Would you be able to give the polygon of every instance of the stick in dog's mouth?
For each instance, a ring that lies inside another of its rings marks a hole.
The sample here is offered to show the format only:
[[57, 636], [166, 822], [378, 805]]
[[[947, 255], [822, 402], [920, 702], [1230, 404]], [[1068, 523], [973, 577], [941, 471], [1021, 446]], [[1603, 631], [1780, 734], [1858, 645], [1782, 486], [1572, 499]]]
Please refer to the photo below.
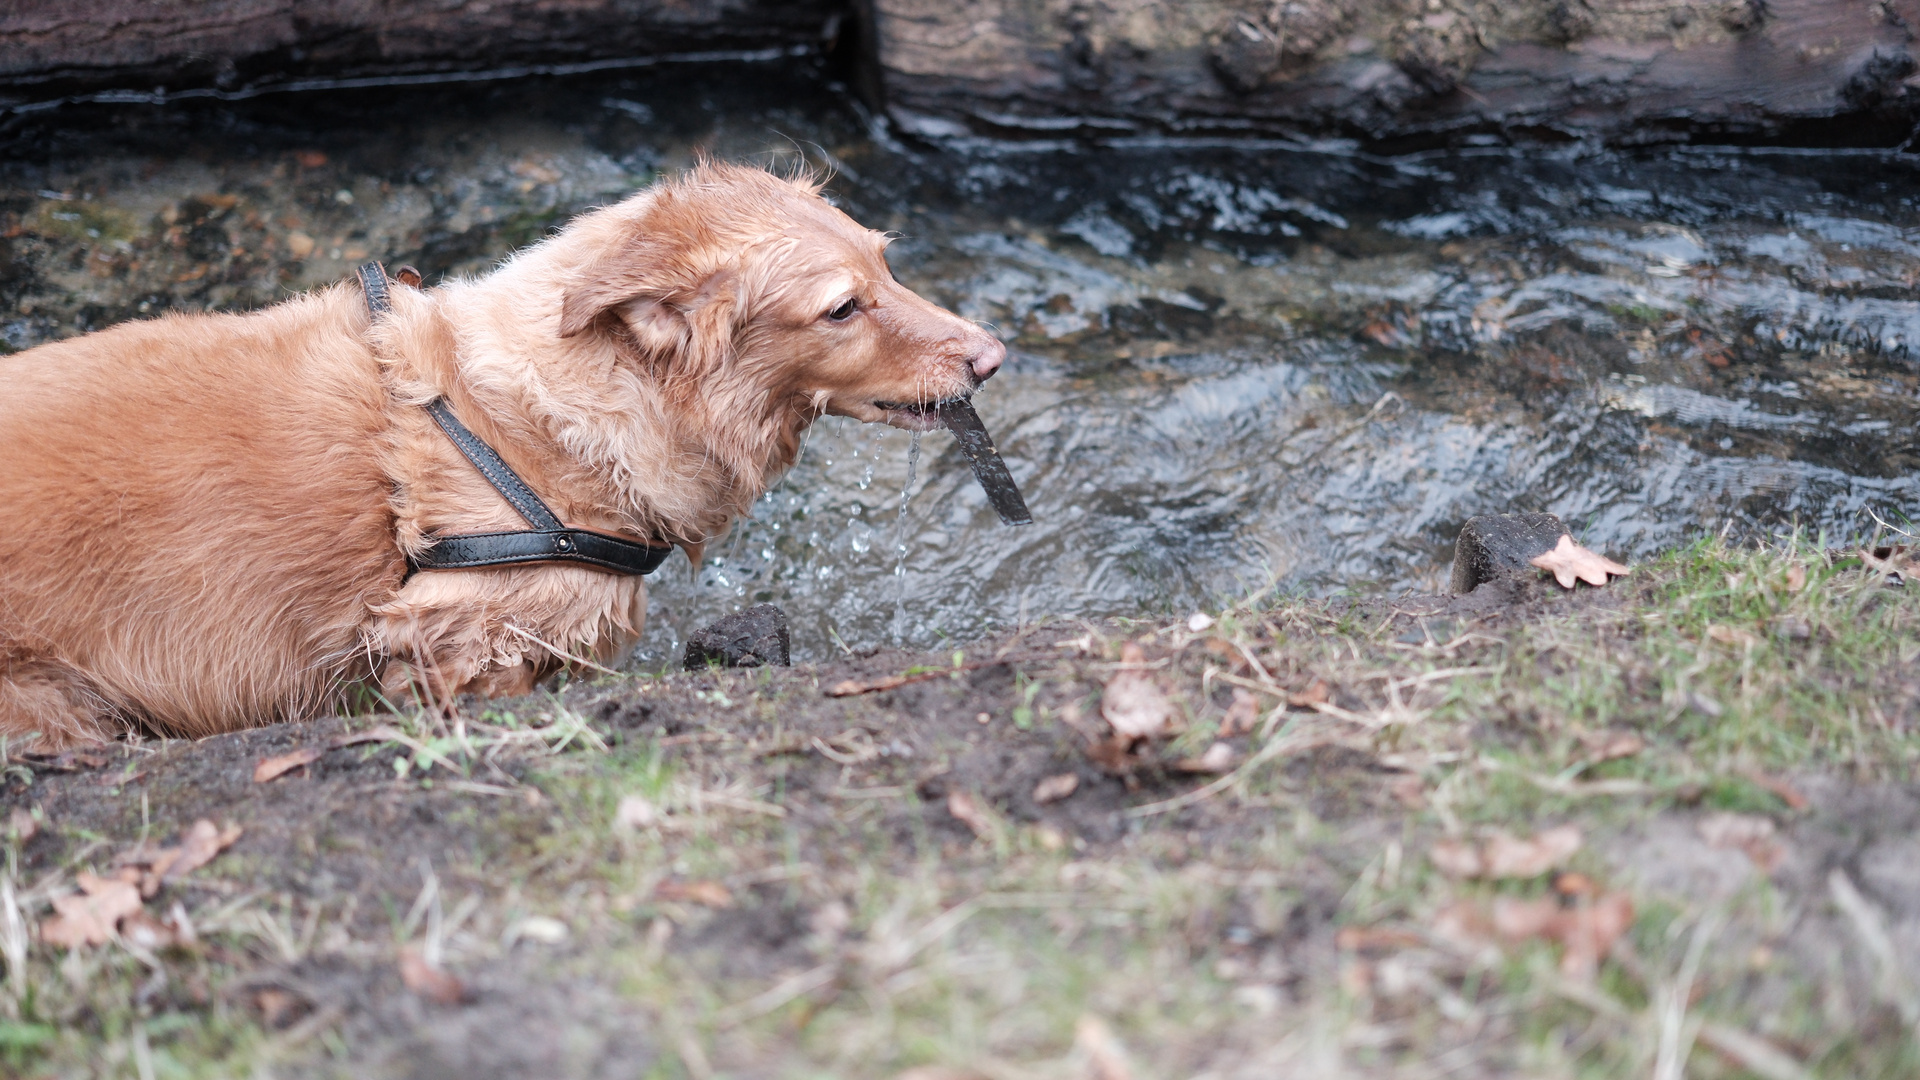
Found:
[[1014, 526], [1032, 524], [1032, 518], [1022, 496], [968, 397], [957, 397], [929, 403], [874, 402], [875, 406], [889, 414], [889, 423], [911, 430], [931, 430], [943, 424], [953, 433], [989, 500], [1004, 523]]

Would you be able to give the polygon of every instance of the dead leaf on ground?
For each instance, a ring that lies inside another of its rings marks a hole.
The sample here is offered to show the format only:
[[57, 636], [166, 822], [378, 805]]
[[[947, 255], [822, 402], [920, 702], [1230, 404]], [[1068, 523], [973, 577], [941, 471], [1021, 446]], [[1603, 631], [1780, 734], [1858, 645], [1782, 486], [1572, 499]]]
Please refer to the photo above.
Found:
[[1249, 733], [1257, 726], [1259, 715], [1258, 699], [1244, 688], [1234, 687], [1232, 698], [1219, 727], [1219, 734], [1225, 737]]
[[1903, 546], [1893, 546], [1870, 549], [1862, 548], [1857, 553], [1864, 566], [1871, 572], [1881, 575], [1889, 585], [1902, 586], [1906, 578], [1913, 575], [1920, 564], [1913, 551]]
[[1635, 914], [1631, 899], [1624, 893], [1614, 892], [1565, 906], [1560, 898], [1552, 896], [1533, 899], [1496, 897], [1490, 910], [1478, 901], [1460, 901], [1448, 906], [1435, 917], [1435, 933], [1467, 945], [1496, 941], [1514, 944], [1536, 939], [1557, 943], [1563, 948], [1560, 967], [1564, 976], [1583, 982], [1592, 980], [1599, 963], [1631, 925]]
[[1610, 575], [1624, 575], [1630, 572], [1629, 568], [1604, 557], [1574, 542], [1570, 535], [1562, 534], [1554, 550], [1529, 560], [1531, 565], [1550, 572], [1563, 588], [1572, 589], [1578, 580], [1597, 587], [1607, 585]]
[[119, 928], [122, 939], [134, 947], [152, 952], [171, 947], [181, 942], [180, 936], [173, 926], [155, 918], [141, 909], [133, 912], [122, 919]]
[[1806, 568], [1800, 564], [1792, 564], [1786, 571], [1785, 580], [1788, 590], [1794, 592], [1799, 592], [1805, 587], [1807, 580]]
[[1079, 785], [1079, 776], [1073, 773], [1062, 773], [1044, 778], [1036, 784], [1032, 796], [1033, 801], [1037, 804], [1044, 805], [1063, 800], [1075, 793]]
[[1316, 679], [1300, 692], [1288, 694], [1288, 706], [1302, 708], [1310, 708], [1319, 704], [1325, 704], [1331, 700], [1330, 688], [1324, 680]]
[[1457, 878], [1525, 879], [1539, 876], [1560, 866], [1582, 846], [1582, 836], [1578, 826], [1566, 825], [1543, 831], [1528, 839], [1518, 839], [1503, 833], [1494, 833], [1477, 845], [1469, 841], [1447, 840], [1435, 844], [1429, 853], [1430, 862], [1445, 875]]
[[265, 783], [297, 768], [309, 765], [324, 755], [325, 749], [314, 747], [307, 747], [263, 760], [256, 765], [253, 774], [253, 783]]
[[730, 890], [720, 882], [709, 880], [665, 881], [656, 886], [654, 894], [657, 899], [670, 902], [689, 902], [716, 909], [731, 908], [734, 904], [734, 898]]
[[1181, 772], [1208, 774], [1218, 774], [1231, 771], [1237, 760], [1237, 755], [1233, 747], [1224, 742], [1215, 742], [1197, 758], [1183, 759], [1177, 762], [1175, 767]]
[[146, 867], [145, 873], [139, 875], [140, 895], [150, 898], [164, 885], [176, 880], [210, 861], [239, 838], [243, 831], [241, 826], [229, 825], [223, 830], [206, 819], [200, 819], [184, 832], [178, 846], [155, 849], [137, 847], [119, 855], [115, 861], [127, 867]]
[[1425, 786], [1422, 777], [1417, 774], [1406, 774], [1396, 777], [1388, 783], [1387, 788], [1389, 794], [1404, 807], [1416, 810], [1425, 808], [1428, 803], [1424, 790]]
[[1806, 795], [1784, 779], [1770, 776], [1755, 769], [1748, 769], [1743, 774], [1745, 778], [1759, 787], [1780, 798], [1791, 810], [1798, 811], [1806, 809], [1809, 805], [1809, 800]]
[[468, 989], [459, 978], [429, 963], [419, 949], [408, 945], [400, 950], [398, 965], [402, 980], [406, 987], [424, 1000], [441, 1005], [457, 1005], [468, 999]]
[[143, 909], [140, 891], [131, 883], [118, 879], [101, 878], [84, 870], [75, 877], [82, 893], [55, 898], [52, 903], [56, 913], [40, 923], [40, 937], [44, 943], [72, 948], [87, 945], [101, 945], [112, 939], [121, 920]]
[[279, 987], [263, 987], [252, 992], [253, 1007], [258, 1011], [263, 1026], [272, 1031], [284, 1030], [312, 1011], [312, 1004], [300, 995], [290, 990]]
[[1581, 733], [1578, 737], [1586, 752], [1588, 762], [1594, 764], [1636, 756], [1645, 750], [1647, 744], [1642, 736], [1633, 731], [1606, 731]]
[[1703, 840], [1717, 848], [1742, 850], [1762, 873], [1771, 874], [1785, 858], [1786, 850], [1776, 837], [1776, 825], [1771, 819], [1757, 815], [1724, 812], [1710, 815], [1699, 822], [1698, 831]]
[[1721, 624], [1713, 624], [1707, 628], [1707, 637], [1713, 641], [1742, 648], [1750, 648], [1760, 643], [1760, 638], [1750, 631]]
[[1115, 735], [1108, 738], [1093, 740], [1086, 745], [1087, 757], [1095, 766], [1108, 775], [1126, 777], [1131, 775], [1140, 763], [1140, 759], [1130, 753], [1134, 740], [1125, 736]]
[[9, 814], [7, 830], [17, 844], [24, 845], [38, 833], [38, 823], [30, 811], [23, 807], [14, 807]]
[[[1102, 715], [1118, 735], [1133, 739], [1158, 738], [1169, 733], [1173, 715], [1172, 704], [1166, 692], [1147, 671], [1124, 669], [1115, 673], [1108, 681], [1102, 695], [1101, 705]], [[1146, 662], [1144, 650], [1135, 642], [1127, 642], [1122, 649], [1122, 662], [1132, 666]]]
[[979, 838], [990, 839], [996, 831], [995, 823], [989, 813], [970, 792], [960, 788], [955, 788], [949, 791], [947, 798], [947, 809], [950, 815], [963, 824]]

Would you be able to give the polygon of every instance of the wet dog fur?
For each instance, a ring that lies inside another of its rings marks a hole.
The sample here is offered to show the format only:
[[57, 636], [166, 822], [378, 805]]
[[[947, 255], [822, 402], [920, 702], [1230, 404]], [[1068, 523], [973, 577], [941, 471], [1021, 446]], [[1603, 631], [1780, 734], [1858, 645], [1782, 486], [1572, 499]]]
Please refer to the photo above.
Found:
[[527, 527], [434, 425], [422, 406], [440, 396], [572, 526], [682, 546], [693, 559], [796, 458], [804, 429], [823, 413], [928, 429], [932, 402], [969, 394], [1005, 357], [996, 338], [895, 283], [883, 259], [886, 240], [829, 205], [813, 182], [712, 162], [575, 221], [484, 277], [425, 290], [393, 286], [393, 313], [373, 322], [357, 284], [335, 285], [250, 314], [171, 314], [0, 357], [0, 679], [0, 736], [45, 750], [108, 738], [131, 727], [194, 737], [324, 712], [358, 681], [428, 701], [525, 692], [573, 658], [605, 664], [637, 641], [646, 610], [645, 582], [566, 563], [407, 574], [407, 559], [440, 535]]

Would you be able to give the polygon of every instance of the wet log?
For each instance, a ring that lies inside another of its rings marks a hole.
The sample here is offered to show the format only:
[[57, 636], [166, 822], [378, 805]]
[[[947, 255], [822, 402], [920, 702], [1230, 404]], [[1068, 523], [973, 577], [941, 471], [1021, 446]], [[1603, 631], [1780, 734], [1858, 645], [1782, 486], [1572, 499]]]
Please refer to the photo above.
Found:
[[443, 75], [560, 70], [663, 59], [754, 58], [828, 49], [844, 22], [842, 0], [65, 0], [15, 0], [0, 6], [0, 106], [108, 91], [244, 94], [268, 88], [430, 78]]
[[872, 0], [879, 63], [892, 116], [905, 130], [926, 135], [1345, 135], [1382, 148], [1512, 137], [1653, 141], [1703, 138], [1835, 145], [1901, 142], [1920, 116], [1913, 37], [1920, 24], [1920, 0], [1191, 0], [1178, 4], [1140, 0]]

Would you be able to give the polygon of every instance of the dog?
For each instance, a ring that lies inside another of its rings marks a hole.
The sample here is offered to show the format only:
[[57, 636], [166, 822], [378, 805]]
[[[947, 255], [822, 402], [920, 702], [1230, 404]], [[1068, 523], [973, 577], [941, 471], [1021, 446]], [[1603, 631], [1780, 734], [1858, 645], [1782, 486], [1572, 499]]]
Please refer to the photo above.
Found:
[[888, 237], [862, 227], [823, 198], [818, 180], [709, 161], [612, 205], [588, 212], [483, 277], [423, 289], [373, 274], [245, 314], [167, 314], [0, 357], [0, 737], [49, 751], [138, 731], [193, 738], [337, 709], [355, 685], [433, 705], [462, 694], [521, 695], [564, 666], [611, 663], [637, 641], [647, 611], [644, 577], [565, 560], [443, 569], [433, 556], [453, 538], [523, 530], [527, 522], [431, 411], [446, 409], [576, 535], [683, 549], [692, 561], [796, 459], [806, 427], [828, 413], [922, 431], [937, 426], [936, 403], [970, 395], [1005, 359], [996, 337], [895, 282], [885, 260]]

